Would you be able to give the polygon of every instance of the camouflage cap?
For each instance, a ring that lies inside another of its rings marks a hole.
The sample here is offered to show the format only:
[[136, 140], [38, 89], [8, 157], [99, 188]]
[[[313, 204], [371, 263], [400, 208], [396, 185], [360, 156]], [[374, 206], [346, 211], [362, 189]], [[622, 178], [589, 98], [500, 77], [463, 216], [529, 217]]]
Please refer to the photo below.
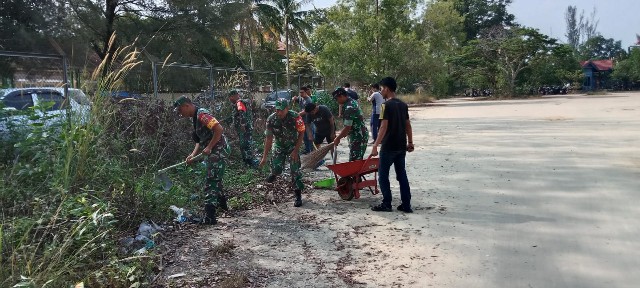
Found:
[[289, 105], [289, 101], [288, 100], [283, 98], [280, 98], [276, 100], [275, 105], [275, 109], [280, 110], [286, 109]]
[[176, 108], [184, 104], [188, 103], [192, 103], [192, 101], [188, 98], [186, 96], [182, 95], [176, 100], [175, 101], [173, 105]]
[[344, 88], [340, 87], [337, 87], [332, 93], [333, 98], [335, 98], [341, 95], [348, 96], [347, 92]]

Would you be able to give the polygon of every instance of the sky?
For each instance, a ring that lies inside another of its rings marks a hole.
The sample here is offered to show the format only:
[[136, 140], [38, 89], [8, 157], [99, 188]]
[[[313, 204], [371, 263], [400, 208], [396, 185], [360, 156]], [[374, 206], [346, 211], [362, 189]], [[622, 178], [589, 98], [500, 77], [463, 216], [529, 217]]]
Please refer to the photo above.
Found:
[[[596, 19], [599, 19], [598, 32], [606, 38], [612, 38], [616, 40], [621, 40], [623, 48], [634, 45], [636, 41], [636, 34], [640, 34], [640, 0], [513, 0], [513, 3], [509, 6], [508, 10], [516, 16], [516, 21], [523, 25], [539, 29], [543, 33], [564, 42], [567, 39], [564, 35], [566, 31], [566, 25], [564, 16], [567, 6], [572, 5], [577, 7], [578, 11], [578, 15], [584, 9], [586, 17], [596, 8]], [[335, 4], [338, 0], [313, 0], [313, 5], [307, 5], [307, 8], [312, 8], [314, 4], [318, 8], [325, 8]]]

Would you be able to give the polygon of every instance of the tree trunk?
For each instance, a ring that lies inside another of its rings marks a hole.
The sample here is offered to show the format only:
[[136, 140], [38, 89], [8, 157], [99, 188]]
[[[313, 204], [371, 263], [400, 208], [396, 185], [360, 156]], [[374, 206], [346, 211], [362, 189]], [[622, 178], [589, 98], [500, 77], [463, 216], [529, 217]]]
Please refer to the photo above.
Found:
[[102, 45], [103, 45], [101, 53], [102, 59], [106, 64], [103, 74], [107, 75], [113, 60], [113, 57], [117, 48], [117, 44], [110, 45], [110, 40], [114, 33], [114, 26], [116, 15], [115, 11], [118, 5], [118, 0], [107, 0], [105, 10], [106, 28], [104, 36], [103, 34]]
[[289, 27], [288, 23], [289, 19], [288, 20], [288, 15], [285, 14], [285, 39], [286, 62], [286, 71], [287, 85], [287, 89], [291, 89], [289, 65]]

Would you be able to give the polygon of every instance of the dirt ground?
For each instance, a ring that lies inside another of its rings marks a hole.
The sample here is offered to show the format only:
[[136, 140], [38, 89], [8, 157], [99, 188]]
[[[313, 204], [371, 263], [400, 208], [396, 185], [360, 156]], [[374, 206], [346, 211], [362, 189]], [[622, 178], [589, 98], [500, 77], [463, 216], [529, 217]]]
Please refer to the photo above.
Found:
[[[247, 211], [221, 219], [220, 225], [205, 229], [186, 226], [173, 233], [171, 250], [165, 252], [163, 269], [154, 284], [169, 287], [637, 287], [640, 277], [636, 271], [640, 264], [640, 207], [640, 183], [640, 94], [627, 93], [596, 96], [579, 95], [508, 101], [477, 101], [455, 100], [441, 101], [435, 106], [411, 109], [416, 150], [407, 157], [407, 166], [413, 197], [414, 214], [372, 212], [368, 206], [380, 202], [380, 196], [363, 191], [361, 200], [342, 201], [334, 191], [306, 189], [303, 208], [294, 208], [290, 199], [278, 205]], [[310, 178], [319, 179], [330, 175], [326, 169], [311, 173]], [[398, 203], [397, 182], [392, 181], [395, 207]], [[344, 142], [340, 159], [346, 159]]]

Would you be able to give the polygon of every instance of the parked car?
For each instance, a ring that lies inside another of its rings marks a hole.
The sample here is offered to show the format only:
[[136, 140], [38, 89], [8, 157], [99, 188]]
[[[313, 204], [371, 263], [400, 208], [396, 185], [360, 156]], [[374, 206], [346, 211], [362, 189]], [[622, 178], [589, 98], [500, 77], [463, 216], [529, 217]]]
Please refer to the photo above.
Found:
[[[0, 102], [3, 110], [0, 115], [0, 138], [6, 139], [10, 134], [9, 126], [13, 126], [17, 129], [27, 128], [37, 123], [46, 126], [63, 123], [67, 117], [66, 108], [69, 107], [73, 118], [82, 123], [88, 121], [91, 103], [87, 96], [80, 89], [68, 88], [68, 97], [64, 97], [64, 89], [56, 87], [43, 87], [41, 88], [26, 88], [0, 89]], [[47, 110], [39, 109], [35, 109], [32, 114], [28, 110], [34, 107], [47, 107]]]
[[113, 91], [115, 92], [111, 92], [111, 97], [116, 101], [118, 101], [126, 99], [134, 99], [138, 100], [143, 98], [144, 97], [140, 94], [135, 93], [127, 91]]
[[274, 108], [276, 100], [279, 99], [283, 98], [288, 100], [291, 101], [292, 97], [292, 91], [290, 90], [280, 90], [282, 91], [273, 92], [267, 95], [267, 96], [264, 100], [261, 106], [262, 109], [266, 109], [270, 110]]

